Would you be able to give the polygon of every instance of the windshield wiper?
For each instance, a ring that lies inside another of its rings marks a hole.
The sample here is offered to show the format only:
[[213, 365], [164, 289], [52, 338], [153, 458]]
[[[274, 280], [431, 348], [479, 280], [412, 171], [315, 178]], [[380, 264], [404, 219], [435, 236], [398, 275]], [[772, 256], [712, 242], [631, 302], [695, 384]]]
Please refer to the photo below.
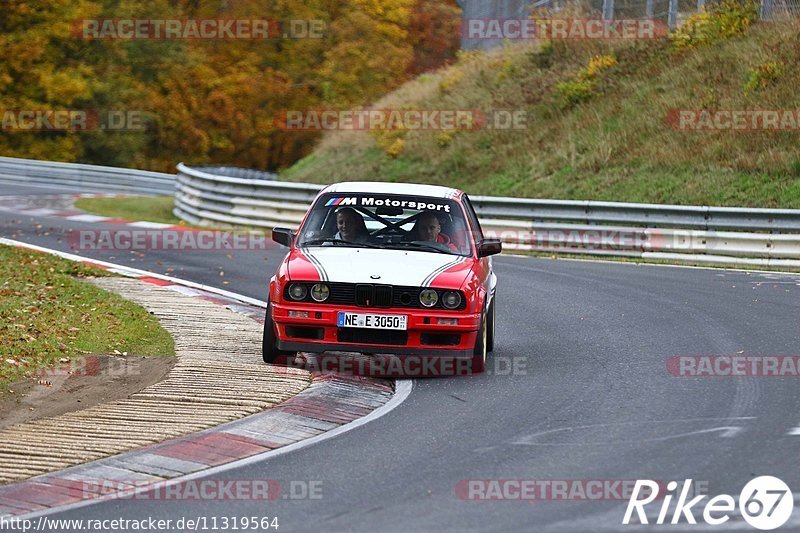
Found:
[[326, 243], [339, 244], [347, 244], [347, 242], [339, 239], [331, 238], [319, 238], [317, 239], [313, 239], [303, 242], [300, 246], [318, 245]]
[[300, 246], [311, 246], [320, 245], [325, 243], [329, 243], [354, 247], [377, 248], [381, 247], [370, 243], [361, 242], [349, 241], [333, 238], [320, 238], [318, 239], [314, 239], [303, 242]]
[[423, 242], [416, 241], [406, 242], [402, 242], [390, 243], [389, 246], [393, 247], [397, 246], [402, 247], [410, 247], [423, 249], [429, 251], [448, 254], [448, 255], [452, 255], [454, 253], [448, 249], [447, 251], [431, 244], [427, 244]]

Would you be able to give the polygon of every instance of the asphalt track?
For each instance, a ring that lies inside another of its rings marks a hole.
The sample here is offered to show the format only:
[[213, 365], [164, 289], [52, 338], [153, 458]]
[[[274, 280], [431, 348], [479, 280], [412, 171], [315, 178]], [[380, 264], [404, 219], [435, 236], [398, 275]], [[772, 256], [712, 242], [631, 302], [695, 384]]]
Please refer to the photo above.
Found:
[[[666, 361], [673, 355], [800, 355], [800, 274], [789, 275], [501, 256], [493, 261], [498, 276], [497, 339], [489, 373], [480, 376], [415, 380], [409, 399], [388, 414], [353, 431], [287, 454], [212, 476], [218, 479], [276, 479], [285, 484], [313, 481], [323, 488], [319, 499], [281, 499], [274, 501], [110, 501], [49, 516], [73, 519], [239, 517], [279, 517], [280, 531], [626, 531], [640, 528], [621, 525], [627, 501], [479, 501], [462, 499], [455, 489], [464, 480], [633, 480], [701, 480], [712, 494], [738, 494], [747, 481], [758, 475], [777, 475], [800, 495], [800, 436], [790, 433], [800, 425], [800, 389], [797, 378], [757, 377], [671, 377]], [[184, 253], [149, 251], [143, 254], [104, 252], [86, 255], [207, 284], [266, 300], [266, 285], [284, 251], [270, 251]], [[103, 227], [55, 219], [23, 217], [0, 211], [0, 236], [72, 252], [64, 239], [66, 230]], [[0, 195], [77, 192], [0, 184]], [[800, 510], [796, 509], [785, 530], [800, 530]], [[738, 518], [715, 530], [748, 529]], [[676, 530], [709, 530], [685, 525]], [[650, 525], [643, 530], [677, 529]], [[654, 520], [658, 507], [647, 510]]]

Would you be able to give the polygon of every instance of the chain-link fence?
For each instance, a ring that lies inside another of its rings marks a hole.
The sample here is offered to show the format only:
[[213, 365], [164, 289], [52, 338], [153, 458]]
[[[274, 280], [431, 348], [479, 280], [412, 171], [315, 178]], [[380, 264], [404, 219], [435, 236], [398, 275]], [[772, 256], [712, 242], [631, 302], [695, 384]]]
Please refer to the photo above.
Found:
[[761, 0], [761, 7], [760, 14], [762, 19], [771, 19], [795, 17], [800, 17], [800, 0]]
[[[551, 0], [457, 0], [462, 10], [462, 20], [466, 21], [480, 19], [484, 20], [499, 19], [523, 19], [529, 17], [536, 7], [550, 3]], [[486, 50], [493, 48], [503, 43], [504, 39], [471, 38], [462, 26], [461, 48], [465, 50], [481, 49]]]
[[[705, 6], [707, 0], [590, 0], [589, 5], [599, 13], [603, 13], [603, 18], [655, 18], [668, 22], [670, 27], [673, 28], [689, 15], [697, 12]], [[800, 0], [760, 0], [760, 15], [762, 19], [774, 19], [800, 16]], [[555, 4], [557, 0], [548, 0], [547, 4]], [[563, 6], [565, 2], [559, 2]]]
[[[596, 18], [613, 19], [637, 19], [644, 18], [660, 20], [671, 28], [675, 28], [687, 17], [703, 8], [704, 4], [714, 0], [585, 0], [578, 3], [596, 14]], [[524, 19], [539, 10], [545, 9], [550, 13], [558, 13], [576, 4], [575, 0], [457, 0], [463, 11], [462, 17], [465, 21], [478, 19], [491, 20]], [[760, 18], [768, 20], [800, 16], [800, 0], [760, 0]], [[490, 49], [503, 43], [503, 38], [471, 38], [466, 33], [462, 33], [462, 49]]]

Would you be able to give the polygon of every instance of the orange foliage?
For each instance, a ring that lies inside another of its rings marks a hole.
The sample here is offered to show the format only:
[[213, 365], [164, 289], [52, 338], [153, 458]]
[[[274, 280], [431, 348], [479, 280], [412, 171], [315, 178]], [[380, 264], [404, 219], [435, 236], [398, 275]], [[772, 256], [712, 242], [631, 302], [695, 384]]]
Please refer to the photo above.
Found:
[[[309, 152], [317, 138], [314, 133], [281, 131], [274, 126], [272, 118], [284, 110], [361, 105], [374, 100], [423, 70], [435, 68], [453, 57], [457, 41], [458, 10], [453, 0], [274, 0], [267, 14], [262, 0], [215, 2], [208, 0], [50, 0], [40, 7], [26, 0], [6, 0], [0, 22], [0, 111], [12, 109], [61, 109], [138, 110], [145, 115], [144, 131], [37, 132], [0, 132], [0, 155], [84, 162], [171, 171], [179, 160], [193, 164], [222, 164], [273, 170], [287, 166]], [[92, 18], [143, 18], [158, 19], [199, 18], [302, 20], [322, 20], [322, 38], [275, 38], [263, 40], [83, 40], [73, 35], [75, 21]]]

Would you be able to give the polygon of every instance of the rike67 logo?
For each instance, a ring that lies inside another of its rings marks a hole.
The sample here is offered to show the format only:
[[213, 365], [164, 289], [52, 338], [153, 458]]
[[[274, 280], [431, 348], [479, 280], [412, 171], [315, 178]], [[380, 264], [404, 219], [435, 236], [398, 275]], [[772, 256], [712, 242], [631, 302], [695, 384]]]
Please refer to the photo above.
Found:
[[[782, 526], [788, 521], [793, 511], [794, 497], [787, 484], [780, 479], [772, 476], [760, 476], [749, 481], [742, 490], [738, 499], [738, 511], [749, 525], [760, 530], [772, 530]], [[681, 523], [683, 518], [689, 524], [697, 524], [694, 512], [702, 512], [702, 520], [707, 524], [713, 526], [721, 526], [730, 520], [737, 507], [737, 503], [732, 495], [724, 494], [714, 496], [703, 505], [699, 505], [708, 495], [700, 495], [688, 500], [693, 480], [687, 479], [679, 490], [679, 483], [671, 480], [667, 485], [667, 493], [661, 502], [660, 510], [654, 524], [663, 525], [668, 523], [673, 525]], [[636, 512], [639, 524], [650, 524], [645, 507], [656, 500], [659, 495], [659, 484], [651, 480], [637, 480], [630, 498], [622, 523], [626, 525], [630, 524], [632, 516]], [[676, 494], [678, 497], [670, 518], [671, 502]], [[641, 500], [640, 493], [646, 494]]]

